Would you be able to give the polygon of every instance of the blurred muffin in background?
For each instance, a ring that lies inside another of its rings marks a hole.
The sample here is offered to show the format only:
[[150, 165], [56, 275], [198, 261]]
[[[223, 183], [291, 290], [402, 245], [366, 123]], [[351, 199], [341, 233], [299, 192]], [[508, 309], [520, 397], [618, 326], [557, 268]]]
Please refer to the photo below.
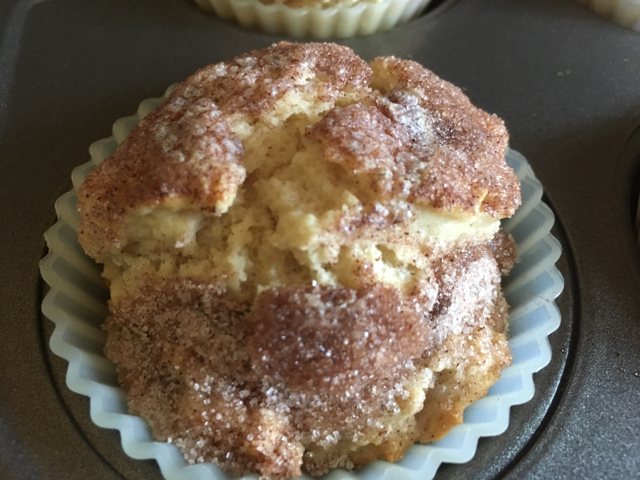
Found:
[[640, 31], [640, 0], [578, 0], [587, 5], [598, 14], [608, 18], [625, 27]]
[[409, 21], [423, 12], [431, 0], [194, 0], [203, 9], [215, 12], [222, 19], [235, 19], [244, 27], [257, 28], [268, 33], [320, 39], [333, 38], [343, 38], [371, 34], [387, 30]]

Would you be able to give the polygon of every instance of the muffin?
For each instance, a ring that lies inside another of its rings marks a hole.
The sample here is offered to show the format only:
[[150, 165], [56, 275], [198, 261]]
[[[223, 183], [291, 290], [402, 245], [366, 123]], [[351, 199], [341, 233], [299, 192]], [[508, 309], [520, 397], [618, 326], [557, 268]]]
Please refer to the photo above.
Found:
[[640, 0], [578, 0], [587, 5], [598, 14], [608, 18], [625, 27], [631, 28], [635, 30], [640, 30]]
[[257, 28], [271, 34], [320, 39], [353, 37], [359, 35], [368, 35], [378, 32], [388, 30], [400, 24], [406, 23], [424, 11], [430, 0], [194, 0], [201, 8], [214, 12], [222, 19], [236, 19], [241, 25], [251, 28]]
[[352, 468], [377, 459], [398, 460], [412, 443], [436, 440], [461, 421], [464, 408], [485, 394], [511, 360], [506, 340], [508, 311], [499, 283], [514, 265], [515, 243], [500, 229], [500, 219], [512, 215], [521, 200], [518, 180], [504, 160], [508, 137], [503, 121], [474, 107], [460, 90], [414, 62], [384, 56], [367, 65], [348, 48], [335, 45], [282, 43], [204, 68], [180, 85], [130, 133], [117, 150], [89, 175], [78, 191], [79, 241], [88, 254], [102, 264], [111, 293], [105, 353], [114, 363], [131, 412], [147, 419], [157, 440], [173, 442], [190, 462], [213, 462], [232, 475], [255, 473], [276, 479], [299, 476], [303, 469], [317, 476], [337, 467]]

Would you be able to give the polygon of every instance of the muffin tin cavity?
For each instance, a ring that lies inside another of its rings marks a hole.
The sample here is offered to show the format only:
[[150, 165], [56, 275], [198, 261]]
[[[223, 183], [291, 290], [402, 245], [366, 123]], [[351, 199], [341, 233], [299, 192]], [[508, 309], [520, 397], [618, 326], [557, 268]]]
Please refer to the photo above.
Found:
[[[549, 231], [554, 223], [554, 214], [542, 201], [542, 188], [524, 157], [510, 149], [507, 154], [507, 163], [514, 169], [522, 186], [522, 204], [513, 217], [503, 222], [504, 230], [513, 235], [519, 247], [519, 263], [503, 283], [504, 292], [511, 306], [509, 346], [513, 354], [513, 363], [503, 371], [502, 377], [490, 390], [487, 396], [473, 404], [465, 410], [463, 423], [453, 428], [444, 439], [430, 444], [412, 446], [403, 460], [393, 464], [379, 460], [356, 472], [333, 471], [328, 477], [346, 479], [383, 478], [432, 479], [443, 462], [462, 463], [473, 458], [480, 437], [500, 435], [509, 427], [510, 407], [528, 402], [533, 398], [535, 390], [533, 374], [546, 367], [552, 358], [548, 336], [560, 326], [560, 314], [554, 300], [564, 288], [564, 280], [555, 265], [561, 253], [561, 246]], [[91, 420], [100, 427], [119, 430], [123, 451], [133, 459], [155, 459], [166, 480], [189, 478], [208, 480], [221, 480], [228, 477], [212, 464], [189, 465], [173, 444], [153, 441], [147, 421], [128, 413], [125, 393], [117, 384], [114, 366], [101, 352], [106, 337], [100, 326], [107, 313], [106, 292], [100, 285], [99, 267], [85, 255], [77, 241], [77, 230], [76, 189], [89, 172], [114, 150], [134, 125], [163, 100], [153, 99], [142, 103], [136, 115], [118, 120], [114, 125], [113, 136], [90, 146], [91, 160], [75, 169], [72, 175], [74, 189], [61, 197], [56, 204], [58, 221], [45, 235], [50, 252], [41, 262], [41, 274], [51, 288], [42, 305], [43, 314], [56, 324], [50, 340], [51, 351], [70, 362], [65, 380], [69, 389], [90, 398]]]

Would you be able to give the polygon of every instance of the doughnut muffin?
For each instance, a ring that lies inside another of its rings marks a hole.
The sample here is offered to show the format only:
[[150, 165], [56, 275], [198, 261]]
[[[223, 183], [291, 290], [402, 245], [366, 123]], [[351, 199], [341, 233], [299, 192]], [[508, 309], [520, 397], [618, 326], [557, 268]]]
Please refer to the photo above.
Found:
[[500, 229], [500, 219], [512, 215], [521, 200], [518, 180], [504, 160], [508, 137], [503, 121], [474, 107], [460, 90], [414, 62], [384, 56], [367, 64], [349, 49], [334, 44], [280, 44], [201, 69], [174, 90], [158, 108], [141, 121], [110, 157], [88, 175], [78, 192], [79, 240], [88, 255], [104, 265], [103, 275], [111, 291], [105, 353], [115, 364], [131, 412], [147, 419], [157, 440], [173, 442], [190, 462], [213, 462], [233, 476], [256, 472], [264, 478], [280, 479], [299, 476], [303, 469], [316, 476], [336, 467], [353, 468], [379, 458], [396, 462], [411, 444], [439, 439], [462, 420], [462, 409], [485, 394], [511, 360], [506, 340], [508, 311], [499, 283], [514, 265], [515, 243]]

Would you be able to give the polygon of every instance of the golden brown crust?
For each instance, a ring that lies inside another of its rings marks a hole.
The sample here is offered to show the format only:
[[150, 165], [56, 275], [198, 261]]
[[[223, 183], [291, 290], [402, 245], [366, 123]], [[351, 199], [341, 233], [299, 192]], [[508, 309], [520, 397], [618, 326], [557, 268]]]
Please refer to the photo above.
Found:
[[268, 289], [258, 296], [254, 309], [257, 334], [252, 337], [251, 346], [253, 362], [259, 372], [293, 389], [311, 394], [323, 392], [339, 395], [355, 383], [362, 383], [363, 371], [379, 380], [395, 375], [397, 369], [429, 348], [429, 325], [412, 310], [408, 309], [396, 290], [378, 284], [366, 286], [359, 290], [331, 287], [284, 287]]
[[271, 110], [276, 102], [289, 92], [305, 92], [329, 103], [346, 92], [361, 91], [367, 87], [371, 79], [371, 71], [368, 65], [349, 48], [331, 44], [310, 43], [306, 44], [295, 44], [287, 42], [281, 42], [263, 50], [255, 50], [237, 57], [233, 60], [205, 67], [178, 87], [175, 94], [187, 99], [205, 97], [211, 99], [223, 112], [235, 114], [239, 113], [259, 116]]
[[460, 89], [445, 81], [415, 62], [389, 57], [380, 57], [371, 64], [374, 74], [373, 87], [387, 93], [381, 106], [392, 119], [409, 126], [412, 138], [422, 136], [420, 116], [429, 123], [429, 133], [434, 136], [433, 154], [429, 159], [429, 175], [423, 178], [416, 190], [416, 198], [444, 210], [458, 209], [469, 212], [478, 205], [480, 210], [497, 217], [511, 216], [520, 202], [519, 184], [513, 171], [505, 164], [504, 159], [508, 136], [502, 120], [473, 106], [469, 100]]
[[[507, 343], [506, 335], [487, 328], [476, 328], [469, 334], [451, 336], [429, 357], [425, 361], [429, 368], [436, 369], [434, 387], [426, 392], [425, 405], [429, 406], [417, 413], [416, 418], [418, 435], [416, 439], [421, 442], [426, 443], [441, 439], [455, 426], [463, 422], [464, 409], [475, 401], [485, 396], [492, 385], [497, 382], [503, 369], [511, 364], [511, 355]], [[505, 310], [496, 308], [491, 323], [506, 323]]]
[[300, 45], [282, 42], [268, 49], [250, 52], [231, 61], [205, 67], [177, 87], [167, 99], [132, 131], [115, 153], [89, 174], [78, 193], [78, 206], [81, 216], [79, 234], [80, 242], [90, 256], [105, 261], [104, 253], [113, 245], [118, 250], [126, 243], [122, 226], [126, 216], [141, 208], [167, 205], [171, 208], [190, 208], [218, 216], [227, 211], [246, 175], [242, 162], [243, 150], [241, 142], [231, 131], [224, 114], [248, 114], [259, 116], [271, 110], [276, 102], [287, 93], [302, 92], [330, 102], [346, 92], [365, 89], [372, 75], [369, 67], [348, 48], [325, 44]]
[[292, 434], [291, 428], [273, 411], [263, 408], [264, 400], [260, 379], [254, 373], [246, 344], [252, 333], [249, 306], [239, 301], [220, 284], [205, 284], [184, 278], [164, 279], [147, 278], [142, 288], [132, 297], [126, 297], [110, 304], [111, 314], [104, 325], [109, 335], [104, 353], [117, 365], [119, 381], [127, 391], [129, 408], [134, 413], [143, 415], [150, 423], [156, 438], [173, 442], [184, 451], [198, 453], [188, 455], [191, 461], [217, 458], [216, 463], [233, 475], [240, 475], [257, 470], [275, 478], [299, 476], [303, 450], [299, 443], [289, 441]]
[[362, 178], [377, 196], [384, 199], [393, 198], [430, 206], [444, 211], [474, 214], [479, 210], [500, 218], [511, 215], [520, 203], [519, 185], [513, 171], [505, 165], [504, 159], [508, 136], [501, 120], [474, 107], [458, 88], [442, 80], [416, 63], [388, 57], [376, 59], [372, 65], [374, 73], [373, 86], [381, 90], [384, 96], [371, 98], [374, 104], [357, 104], [335, 108], [326, 114], [322, 120], [307, 129], [307, 136], [321, 141], [325, 146], [325, 159], [340, 165], [348, 172]]
[[[302, 463], [316, 475], [336, 466], [360, 465], [378, 458], [396, 461], [415, 440], [432, 441], [462, 421], [462, 411], [469, 403], [483, 396], [510, 359], [504, 335], [509, 310], [495, 285], [500, 276], [493, 255], [502, 255], [507, 263], [513, 262], [511, 240], [504, 236], [498, 249], [495, 240], [484, 245], [456, 248], [437, 262], [435, 278], [439, 291], [435, 306], [424, 311], [413, 307], [419, 291], [405, 295], [384, 285], [368, 285], [355, 291], [340, 287], [276, 287], [262, 291], [253, 304], [240, 301], [220, 283], [207, 284], [186, 278], [146, 278], [136, 294], [111, 301], [106, 354], [118, 367], [119, 380], [127, 391], [130, 410], [149, 419], [156, 438], [172, 440], [191, 461], [214, 460], [234, 476], [258, 471], [272, 479], [299, 475]], [[402, 430], [385, 433], [384, 418], [403, 408], [403, 388], [397, 389], [425, 366], [437, 372], [434, 387], [428, 391], [423, 411], [404, 421]], [[350, 447], [352, 439], [368, 435], [385, 439], [363, 447]], [[476, 274], [476, 267], [487, 261], [494, 262], [488, 279]], [[424, 285], [425, 305], [432, 305], [431, 286]], [[472, 311], [460, 323], [451, 320], [462, 315], [468, 307]], [[471, 298], [460, 294], [466, 291], [486, 292]]]
[[500, 229], [494, 236], [488, 245], [497, 263], [498, 268], [502, 276], [507, 276], [514, 266], [516, 259], [516, 245], [513, 237], [502, 229]]
[[[508, 314], [508, 307], [504, 301], [500, 289], [501, 273], [494, 255], [501, 255], [505, 262], [514, 261], [515, 251], [512, 241], [504, 241], [502, 247], [491, 248], [495, 243], [495, 238], [502, 235], [496, 234], [492, 240], [484, 244], [453, 250], [435, 259], [433, 265], [434, 279], [437, 284], [438, 295], [434, 305], [429, 314], [432, 319], [433, 327], [432, 333], [434, 343], [439, 345], [452, 335], [468, 334], [479, 325], [488, 325], [498, 333], [505, 333]], [[501, 323], [497, 324], [490, 323], [496, 318], [500, 318]]]
[[[243, 145], [230, 128], [231, 117], [245, 115], [250, 123], [272, 114], [278, 101], [291, 94], [323, 101], [328, 110], [322, 120], [308, 128], [307, 137], [324, 143], [326, 160], [339, 165], [369, 187], [375, 201], [404, 200], [452, 213], [475, 214], [478, 210], [499, 218], [511, 215], [520, 202], [518, 178], [503, 162], [508, 136], [501, 120], [474, 107], [460, 90], [414, 62], [388, 57], [376, 59], [370, 67], [347, 48], [329, 44], [292, 44], [283, 42], [264, 50], [250, 52], [233, 60], [205, 67], [177, 87], [167, 100], [136, 127], [112, 156], [90, 174], [79, 190], [78, 205], [81, 216], [79, 231], [80, 242], [92, 257], [105, 261], [110, 248], [122, 249], [127, 242], [124, 224], [127, 216], [145, 209], [165, 206], [170, 209], [192, 210], [208, 215], [222, 215], [231, 205], [246, 176]], [[347, 106], [334, 108], [334, 104], [341, 95]]]
[[245, 177], [245, 170], [241, 163], [243, 151], [241, 142], [234, 136], [214, 103], [204, 97], [186, 104], [172, 95], [158, 108], [136, 126], [115, 153], [89, 174], [78, 190], [78, 206], [81, 216], [78, 238], [88, 254], [95, 258], [104, 259], [103, 253], [113, 244], [120, 249], [125, 241], [122, 230], [127, 216], [144, 207], [157, 207], [165, 205], [169, 208], [201, 211], [211, 215], [220, 215], [228, 209]]

